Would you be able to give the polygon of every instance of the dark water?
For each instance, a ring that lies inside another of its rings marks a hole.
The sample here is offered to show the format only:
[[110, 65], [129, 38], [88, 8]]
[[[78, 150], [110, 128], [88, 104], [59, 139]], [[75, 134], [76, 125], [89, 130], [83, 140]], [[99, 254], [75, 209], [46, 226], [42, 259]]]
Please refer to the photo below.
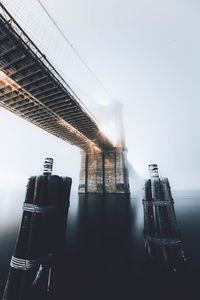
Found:
[[[200, 271], [200, 191], [189, 191], [185, 192], [173, 192], [177, 219], [182, 238], [184, 251], [187, 262], [185, 267], [179, 273], [173, 274], [158, 266], [155, 261], [150, 261], [147, 257], [145, 252], [143, 234], [143, 209], [140, 196], [133, 193], [130, 197], [122, 195], [97, 196], [79, 196], [75, 193], [72, 193], [67, 225], [66, 244], [65, 254], [63, 258], [63, 264], [59, 275], [59, 283], [60, 295], [57, 299], [137, 299], [189, 299], [199, 299]], [[0, 292], [2, 296], [8, 272], [10, 259], [15, 243], [22, 213], [21, 207], [24, 200], [24, 193], [19, 191], [11, 193], [1, 192], [1, 201], [2, 205], [0, 215]]]

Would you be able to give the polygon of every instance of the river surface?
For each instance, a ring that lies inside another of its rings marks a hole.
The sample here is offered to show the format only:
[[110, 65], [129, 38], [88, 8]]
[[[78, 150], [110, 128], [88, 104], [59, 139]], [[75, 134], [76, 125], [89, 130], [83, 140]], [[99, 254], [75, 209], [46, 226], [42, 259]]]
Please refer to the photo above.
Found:
[[[71, 193], [66, 236], [66, 246], [61, 277], [61, 283], [60, 287], [62, 291], [60, 299], [72, 300], [77, 299], [126, 299], [178, 299], [200, 299], [200, 294], [198, 290], [200, 274], [200, 191], [173, 191], [176, 215], [181, 235], [185, 256], [187, 260], [187, 268], [179, 275], [170, 274], [157, 268], [155, 264], [149, 261], [145, 252], [143, 233], [143, 209], [140, 195], [132, 193], [131, 196], [117, 195], [102, 196], [100, 195], [80, 196], [76, 193]], [[10, 260], [16, 240], [22, 214], [22, 206], [24, 199], [25, 191], [5, 192], [1, 191], [0, 227], [0, 297], [3, 292], [8, 273]]]

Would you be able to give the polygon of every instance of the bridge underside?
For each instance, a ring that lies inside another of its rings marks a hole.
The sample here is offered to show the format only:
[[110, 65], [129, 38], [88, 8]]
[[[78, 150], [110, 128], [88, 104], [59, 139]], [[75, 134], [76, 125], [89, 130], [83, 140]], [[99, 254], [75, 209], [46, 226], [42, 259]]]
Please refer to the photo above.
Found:
[[94, 118], [56, 70], [47, 59], [40, 51], [0, 2], [0, 97], [0, 106], [5, 108], [34, 124], [64, 140], [86, 151], [93, 147], [97, 150], [109, 150], [113, 148], [112, 144], [100, 130]]
[[69, 143], [77, 146], [83, 150], [82, 155], [82, 160], [79, 191], [81, 193], [129, 193], [128, 174], [126, 163], [126, 151], [121, 148], [115, 148], [109, 140], [100, 130], [95, 119], [48, 60], [45, 55], [41, 52], [0, 2], [0, 106], [5, 108], [50, 133]]
[[129, 193], [129, 178], [128, 174], [127, 161], [126, 150], [120, 147], [118, 147], [113, 150], [99, 153], [95, 152], [89, 152], [87, 153], [83, 151], [81, 153], [81, 165], [80, 176], [79, 193]]

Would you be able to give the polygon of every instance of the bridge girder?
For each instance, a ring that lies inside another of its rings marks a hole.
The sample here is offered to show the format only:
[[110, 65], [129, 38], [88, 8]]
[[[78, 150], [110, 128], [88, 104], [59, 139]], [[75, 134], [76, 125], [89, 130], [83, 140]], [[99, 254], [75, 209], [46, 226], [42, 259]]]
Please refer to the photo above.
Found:
[[114, 147], [107, 137], [101, 132], [94, 117], [88, 111], [64, 80], [51, 64], [27, 35], [2, 4], [0, 2], [0, 92], [0, 106], [5, 108], [39, 127], [64, 140], [81, 148], [86, 151], [91, 151], [92, 148], [98, 151], [108, 151], [114, 149]]

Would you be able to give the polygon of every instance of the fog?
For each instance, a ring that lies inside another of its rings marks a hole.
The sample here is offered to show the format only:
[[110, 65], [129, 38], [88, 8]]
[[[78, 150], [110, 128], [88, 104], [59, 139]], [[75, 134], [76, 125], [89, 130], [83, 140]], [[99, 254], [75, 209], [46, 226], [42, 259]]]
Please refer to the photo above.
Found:
[[[200, 127], [199, 123], [200, 103], [199, 75], [200, 71], [200, 42], [198, 38], [200, 23], [199, 13], [200, 5], [198, 1], [126, 0], [122, 1], [114, 0], [82, 0], [66, 1], [62, 0], [52, 1], [43, 0], [42, 2], [84, 60], [103, 84], [106, 91], [84, 66], [69, 46], [63, 40], [61, 36], [42, 10], [37, 1], [33, 0], [8, 0], [2, 1], [14, 15], [23, 27], [55, 66], [97, 119], [103, 131], [112, 138], [117, 139], [112, 107], [117, 100], [123, 105], [122, 113], [125, 139], [128, 150], [128, 160], [134, 171], [131, 176], [131, 185], [133, 189], [136, 178], [143, 178], [148, 176], [148, 163], [158, 163], [161, 175], [168, 177], [173, 189], [200, 189], [199, 176], [200, 162], [199, 158], [200, 148]], [[79, 149], [64, 142], [5, 110], [0, 108], [0, 189], [24, 188], [29, 175], [40, 174], [44, 157], [49, 156], [54, 158], [54, 173], [73, 177], [73, 190], [77, 189], [79, 173], [80, 158]]]

